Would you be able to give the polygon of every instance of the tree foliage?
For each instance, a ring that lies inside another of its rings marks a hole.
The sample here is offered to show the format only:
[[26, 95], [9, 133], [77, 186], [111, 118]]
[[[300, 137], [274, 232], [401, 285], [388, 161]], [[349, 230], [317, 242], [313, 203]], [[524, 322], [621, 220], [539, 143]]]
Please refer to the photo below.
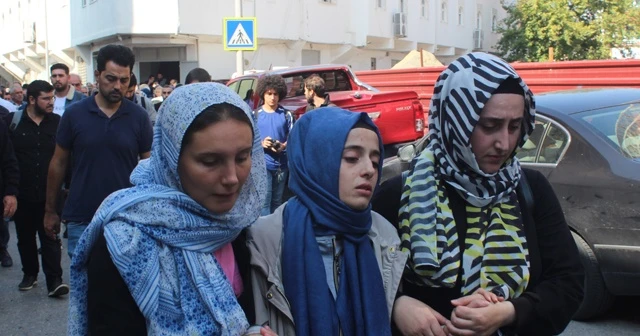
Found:
[[543, 61], [548, 60], [549, 47], [554, 47], [555, 60], [610, 59], [611, 48], [627, 48], [640, 37], [640, 1], [628, 0], [564, 0], [520, 0], [507, 3], [503, 0], [502, 4], [507, 12], [507, 17], [496, 30], [503, 35], [496, 46], [500, 55], [510, 61]]

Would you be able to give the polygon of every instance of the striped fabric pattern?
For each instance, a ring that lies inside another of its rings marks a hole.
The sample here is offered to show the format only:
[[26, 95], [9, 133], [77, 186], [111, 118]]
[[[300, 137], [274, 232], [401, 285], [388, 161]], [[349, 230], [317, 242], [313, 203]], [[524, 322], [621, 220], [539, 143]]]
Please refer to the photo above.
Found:
[[[462, 295], [470, 293], [479, 288], [508, 288], [507, 297], [520, 295], [528, 283], [528, 251], [519, 207], [515, 191], [521, 176], [520, 165], [514, 153], [501, 170], [493, 174], [484, 173], [479, 167], [470, 144], [471, 134], [487, 101], [504, 80], [511, 78], [517, 79], [525, 93], [524, 127], [517, 148], [522, 146], [534, 128], [535, 118], [535, 105], [532, 93], [511, 66], [500, 58], [484, 53], [472, 53], [461, 57], [449, 65], [438, 78], [431, 103], [429, 121], [429, 145], [412, 163], [412, 169], [404, 184], [399, 215], [399, 228], [403, 248], [411, 253], [409, 265], [416, 276], [412, 281], [435, 287], [455, 287], [459, 270], [463, 272]], [[450, 207], [445, 183], [453, 187], [466, 202], [468, 232], [464, 242], [459, 242], [454, 218]], [[461, 256], [459, 244], [465, 244], [465, 252]]]

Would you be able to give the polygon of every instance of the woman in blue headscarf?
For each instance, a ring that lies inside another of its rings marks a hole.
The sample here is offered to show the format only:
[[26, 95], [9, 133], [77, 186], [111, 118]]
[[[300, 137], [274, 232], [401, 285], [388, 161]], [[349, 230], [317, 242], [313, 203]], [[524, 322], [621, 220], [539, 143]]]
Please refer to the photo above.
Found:
[[178, 88], [163, 104], [155, 127], [151, 158], [139, 163], [131, 176], [133, 187], [113, 193], [102, 204], [79, 242], [71, 267], [71, 291], [68, 335], [138, 334], [169, 335], [242, 335], [248, 327], [247, 319], [237, 300], [243, 288], [231, 243], [246, 228], [258, 218], [266, 189], [266, 176], [260, 137], [251, 117], [252, 113], [242, 99], [225, 86], [213, 83], [201, 83]]
[[267, 321], [279, 335], [390, 335], [390, 313], [406, 260], [407, 254], [398, 250], [400, 242], [396, 231], [390, 223], [371, 210], [370, 200], [379, 182], [381, 173], [382, 143], [378, 130], [366, 113], [351, 112], [337, 108], [322, 108], [306, 114], [297, 121], [289, 137], [288, 151], [290, 175], [289, 186], [295, 196], [271, 215], [261, 218], [247, 233], [247, 243], [249, 248], [256, 318], [257, 322]]

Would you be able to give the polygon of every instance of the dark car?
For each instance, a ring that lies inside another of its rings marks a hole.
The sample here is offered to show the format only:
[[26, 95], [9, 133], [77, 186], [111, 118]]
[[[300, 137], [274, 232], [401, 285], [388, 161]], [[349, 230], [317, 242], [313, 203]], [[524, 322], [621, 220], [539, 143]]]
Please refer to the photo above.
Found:
[[[610, 307], [615, 295], [640, 295], [640, 89], [595, 89], [552, 92], [536, 96], [536, 126], [530, 138], [517, 155], [523, 166], [543, 172], [551, 184], [561, 204], [579, 250], [585, 270], [585, 298], [574, 318], [584, 320], [600, 315]], [[426, 141], [401, 149], [397, 158], [385, 161], [383, 179], [388, 179], [407, 169], [409, 160], [426, 145]]]

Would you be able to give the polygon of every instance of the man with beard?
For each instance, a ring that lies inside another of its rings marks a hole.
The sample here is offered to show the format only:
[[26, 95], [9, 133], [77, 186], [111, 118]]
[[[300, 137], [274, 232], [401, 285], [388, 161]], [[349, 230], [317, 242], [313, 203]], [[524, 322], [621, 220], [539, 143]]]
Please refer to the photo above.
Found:
[[152, 125], [154, 125], [156, 120], [157, 112], [153, 104], [150, 99], [146, 97], [146, 95], [136, 93], [137, 81], [136, 75], [132, 74], [131, 77], [128, 89], [125, 94], [125, 98], [126, 98], [145, 109], [151, 121]]
[[23, 278], [17, 288], [21, 291], [28, 291], [36, 285], [39, 269], [36, 233], [39, 237], [41, 249], [42, 267], [45, 275], [49, 297], [56, 297], [67, 294], [69, 290], [68, 286], [62, 282], [61, 253], [61, 245], [58, 236], [50, 237], [46, 235], [43, 224], [46, 194], [47, 173], [49, 162], [54, 153], [56, 132], [60, 121], [60, 116], [53, 113], [54, 97], [54, 87], [46, 81], [35, 80], [28, 87], [28, 105], [24, 110], [10, 114], [5, 118], [6, 124], [10, 126], [10, 134], [20, 171], [20, 180], [18, 198], [19, 206], [15, 214], [14, 218], [18, 240], [18, 248], [23, 267]]
[[97, 81], [98, 93], [67, 107], [61, 120], [56, 139], [56, 148], [48, 169], [47, 190], [44, 223], [45, 230], [49, 236], [53, 237], [60, 232], [60, 218], [56, 211], [58, 194], [64, 179], [67, 166], [72, 163], [71, 183], [69, 193], [62, 214], [62, 219], [66, 222], [68, 237], [68, 253], [71, 258], [78, 240], [91, 220], [102, 201], [111, 193], [130, 186], [129, 177], [139, 160], [149, 158], [153, 136], [151, 123], [145, 109], [123, 97], [128, 89], [135, 57], [131, 49], [120, 45], [108, 45], [100, 49], [97, 58], [97, 69], [94, 74]]
[[325, 83], [323, 79], [319, 76], [314, 74], [305, 79], [304, 84], [304, 91], [308, 104], [305, 111], [308, 112], [314, 109], [327, 106], [337, 106], [330, 102], [329, 95], [325, 90]]
[[74, 86], [69, 84], [70, 77], [69, 74], [69, 69], [67, 65], [60, 63], [56, 63], [51, 66], [51, 81], [55, 90], [54, 113], [61, 116], [64, 114], [66, 107], [75, 102], [82, 100], [84, 97], [81, 92], [77, 91]]

